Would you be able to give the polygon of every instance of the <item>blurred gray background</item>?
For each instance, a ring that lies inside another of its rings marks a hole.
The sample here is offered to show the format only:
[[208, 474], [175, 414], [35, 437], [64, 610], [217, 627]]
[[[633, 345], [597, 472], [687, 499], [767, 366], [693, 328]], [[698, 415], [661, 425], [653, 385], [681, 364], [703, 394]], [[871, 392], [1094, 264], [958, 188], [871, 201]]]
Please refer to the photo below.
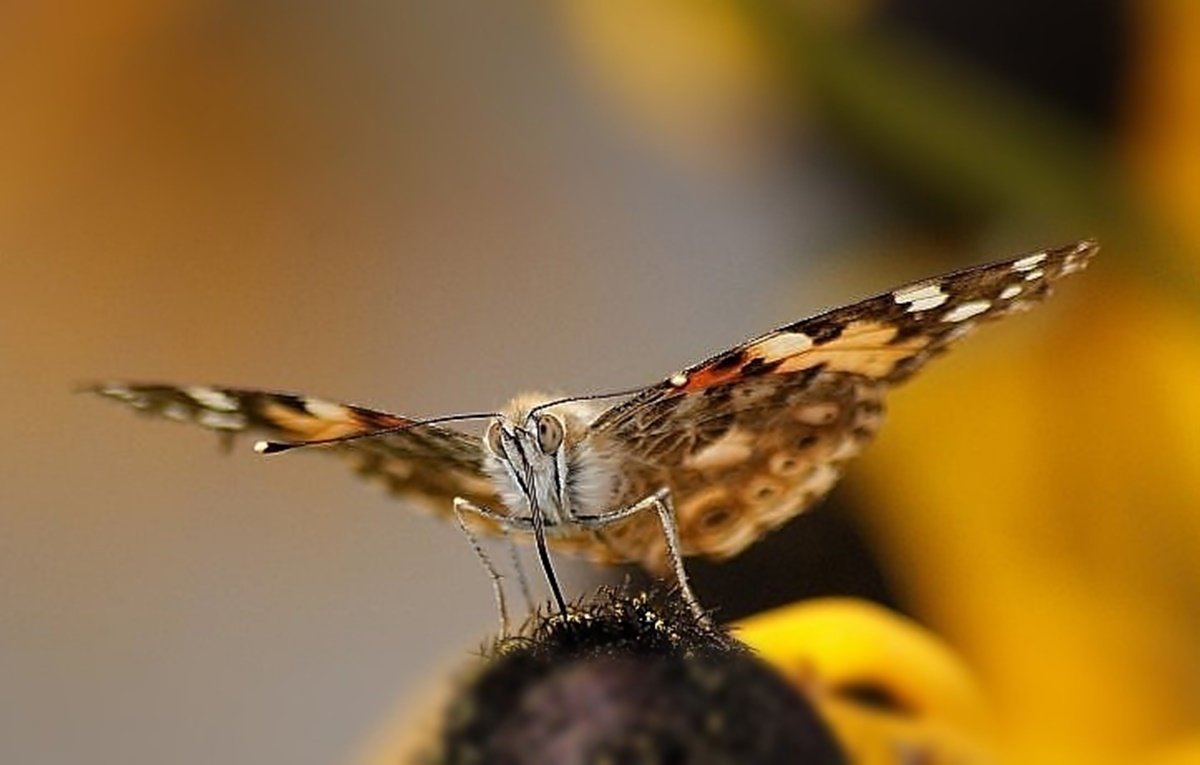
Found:
[[[849, 292], [797, 290], [801, 251], [816, 252], [848, 225], [828, 175], [765, 141], [740, 139], [775, 129], [768, 104], [750, 116], [697, 105], [697, 141], [685, 156], [662, 152], [604, 100], [564, 28], [573, 22], [543, 7], [454, 1], [428, 4], [202, 3], [79, 5], [68, 18], [30, 4], [0, 24], [0, 69], [22, 77], [6, 89], [0, 243], [5, 460], [0, 541], [0, 759], [12, 763], [225, 762], [329, 763], [348, 759], [399, 697], [441, 662], [477, 645], [495, 624], [490, 589], [459, 533], [355, 483], [340, 464], [311, 455], [259, 460], [244, 442], [225, 458], [210, 434], [136, 417], [70, 389], [96, 378], [204, 382], [298, 390], [420, 416], [495, 407], [519, 390], [600, 391], [658, 380], [683, 364]], [[581, 587], [591, 569], [577, 564], [573, 578]]]

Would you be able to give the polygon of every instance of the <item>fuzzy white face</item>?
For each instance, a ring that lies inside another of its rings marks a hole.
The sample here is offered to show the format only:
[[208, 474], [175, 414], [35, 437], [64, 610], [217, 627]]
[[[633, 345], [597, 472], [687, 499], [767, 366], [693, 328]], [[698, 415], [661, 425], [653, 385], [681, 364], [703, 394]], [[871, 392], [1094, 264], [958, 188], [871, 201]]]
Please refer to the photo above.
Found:
[[608, 462], [595, 454], [588, 439], [588, 427], [597, 410], [586, 402], [572, 402], [541, 409], [537, 407], [553, 400], [550, 396], [529, 394], [515, 398], [489, 426], [483, 439], [489, 458], [485, 468], [508, 509], [517, 517], [532, 518], [535, 505], [544, 517], [547, 528], [569, 526], [576, 517], [600, 514], [613, 508], [605, 507], [605, 500], [612, 495], [616, 473], [608, 467]]

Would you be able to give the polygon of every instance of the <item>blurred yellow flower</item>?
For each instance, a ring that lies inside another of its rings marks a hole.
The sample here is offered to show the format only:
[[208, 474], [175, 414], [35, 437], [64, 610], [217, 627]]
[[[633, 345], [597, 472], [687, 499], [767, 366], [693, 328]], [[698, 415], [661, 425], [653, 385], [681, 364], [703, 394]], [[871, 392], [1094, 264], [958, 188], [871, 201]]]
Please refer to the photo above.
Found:
[[912, 761], [937, 765], [944, 763], [967, 765], [993, 762], [989, 712], [973, 677], [953, 652], [929, 631], [872, 603], [848, 599], [827, 599], [805, 602], [758, 615], [736, 625], [735, 633], [811, 697], [834, 730], [855, 765], [898, 765]]

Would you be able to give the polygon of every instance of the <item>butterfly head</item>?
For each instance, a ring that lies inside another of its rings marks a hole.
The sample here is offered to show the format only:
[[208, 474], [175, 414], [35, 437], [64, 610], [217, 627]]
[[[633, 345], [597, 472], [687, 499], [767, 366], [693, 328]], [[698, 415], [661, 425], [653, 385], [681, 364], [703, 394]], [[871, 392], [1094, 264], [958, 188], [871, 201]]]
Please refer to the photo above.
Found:
[[529, 455], [538, 455], [537, 460], [556, 457], [562, 448], [565, 431], [565, 426], [561, 418], [551, 413], [540, 413], [522, 423], [518, 424], [504, 418], [495, 419], [488, 428], [486, 439], [490, 453], [498, 458], [512, 460], [515, 456], [526, 462], [530, 462]]
[[528, 394], [517, 397], [488, 425], [483, 442], [490, 457], [489, 471], [508, 507], [516, 512], [532, 514], [536, 505], [550, 527], [568, 520], [590, 504], [587, 488], [597, 469], [586, 439], [593, 407], [574, 403], [546, 407], [554, 399], [549, 396]]

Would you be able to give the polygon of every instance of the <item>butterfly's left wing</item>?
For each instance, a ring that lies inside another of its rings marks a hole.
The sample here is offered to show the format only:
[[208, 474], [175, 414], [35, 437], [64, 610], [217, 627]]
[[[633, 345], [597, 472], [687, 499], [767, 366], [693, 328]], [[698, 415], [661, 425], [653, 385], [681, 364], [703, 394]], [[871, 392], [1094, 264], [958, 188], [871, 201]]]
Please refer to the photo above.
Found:
[[[590, 427], [592, 446], [621, 465], [620, 503], [632, 502], [666, 486], [673, 495], [683, 552], [721, 558], [731, 556], [814, 503], [833, 486], [845, 461], [858, 454], [881, 425], [885, 390], [908, 377], [979, 323], [1022, 310], [1047, 295], [1052, 282], [1084, 267], [1098, 246], [1087, 240], [1068, 246], [984, 265], [925, 280], [782, 327], [685, 370], [601, 414]], [[652, 518], [635, 518], [600, 533], [615, 559], [640, 560], [653, 567], [661, 564], [662, 551]]]
[[324, 439], [410, 424], [414, 426], [396, 432], [316, 448], [312, 450], [346, 457], [360, 476], [382, 483], [390, 493], [412, 500], [442, 515], [450, 512], [454, 497], [463, 497], [483, 506], [503, 511], [503, 506], [484, 471], [484, 457], [479, 440], [453, 430], [417, 423], [401, 416], [363, 407], [290, 393], [221, 387], [116, 382], [90, 386], [91, 391], [125, 404], [145, 414], [199, 425], [229, 437], [242, 433], [254, 433], [267, 438], [284, 441]]

